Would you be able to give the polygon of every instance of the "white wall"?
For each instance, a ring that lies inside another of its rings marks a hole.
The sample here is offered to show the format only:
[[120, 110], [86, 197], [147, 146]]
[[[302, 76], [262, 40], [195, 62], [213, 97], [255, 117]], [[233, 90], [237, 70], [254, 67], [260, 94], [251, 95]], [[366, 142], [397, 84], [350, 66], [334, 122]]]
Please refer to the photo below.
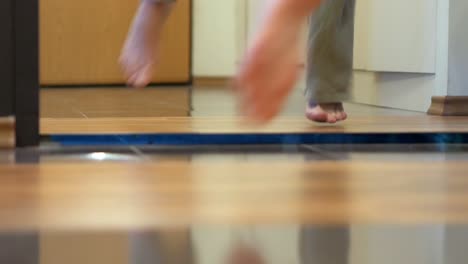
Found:
[[468, 10], [468, 1], [464, 0], [450, 0], [450, 17], [449, 21], [450, 25], [449, 36], [449, 81], [448, 95], [453, 96], [468, 96], [468, 54], [467, 50], [468, 46], [468, 40], [467, 17], [466, 10]]
[[193, 29], [193, 68], [192, 72], [195, 77], [220, 77], [233, 76], [235, 73], [250, 36], [254, 33], [260, 17], [262, 4], [266, 0], [224, 0], [220, 1], [206, 0], [193, 1], [194, 8]]
[[193, 75], [201, 77], [219, 77], [232, 76], [236, 70], [236, 65], [244, 40], [245, 30], [244, 1], [238, 0], [223, 0], [219, 1], [209, 0], [197, 0], [193, 2], [193, 65]]

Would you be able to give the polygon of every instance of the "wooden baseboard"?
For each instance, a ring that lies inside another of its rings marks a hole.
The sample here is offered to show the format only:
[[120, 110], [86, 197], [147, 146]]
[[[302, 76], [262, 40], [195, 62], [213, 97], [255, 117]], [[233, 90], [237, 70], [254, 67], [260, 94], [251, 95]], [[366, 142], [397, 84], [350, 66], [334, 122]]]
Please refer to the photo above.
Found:
[[0, 149], [10, 148], [14, 148], [15, 146], [15, 119], [11, 117], [0, 117]]
[[432, 103], [430, 108], [427, 113], [431, 115], [446, 116], [468, 116], [468, 96], [434, 96], [432, 99]]
[[233, 77], [194, 77], [193, 81], [193, 85], [197, 87], [214, 87], [225, 88], [230, 82], [232, 78]]

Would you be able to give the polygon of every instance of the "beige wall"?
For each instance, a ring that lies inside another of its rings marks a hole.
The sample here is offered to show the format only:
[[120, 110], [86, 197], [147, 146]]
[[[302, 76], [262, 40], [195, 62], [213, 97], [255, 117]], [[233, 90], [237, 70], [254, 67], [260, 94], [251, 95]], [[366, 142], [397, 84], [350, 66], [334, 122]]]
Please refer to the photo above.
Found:
[[214, 77], [232, 76], [235, 72], [236, 66], [242, 47], [245, 31], [244, 0], [224, 0], [220, 1], [206, 0], [193, 1], [193, 10], [194, 14], [193, 21], [193, 76]]
[[467, 73], [468, 65], [468, 54], [467, 50], [468, 44], [468, 35], [466, 10], [468, 10], [468, 1], [464, 0], [450, 0], [449, 21], [449, 72], [449, 79], [450, 81], [448, 89], [448, 95], [453, 96], [468, 96], [468, 77]]

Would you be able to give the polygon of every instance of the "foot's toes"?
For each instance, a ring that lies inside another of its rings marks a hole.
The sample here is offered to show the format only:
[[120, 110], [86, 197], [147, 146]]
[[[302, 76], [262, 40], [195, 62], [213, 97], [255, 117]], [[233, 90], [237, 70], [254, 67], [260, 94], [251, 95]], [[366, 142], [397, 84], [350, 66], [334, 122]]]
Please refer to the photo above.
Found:
[[307, 118], [312, 121], [317, 122], [323, 123], [328, 122], [328, 115], [325, 113], [318, 113], [308, 112], [306, 115]]
[[120, 58], [119, 61], [120, 66], [123, 73], [126, 78], [129, 78], [137, 72], [139, 67], [140, 67], [138, 64], [131, 60], [131, 56], [130, 58], [125, 52]]
[[347, 119], [348, 117], [347, 113], [346, 112], [342, 112], [342, 119], [341, 120], [343, 121]]
[[136, 81], [138, 76], [138, 73], [134, 73], [130, 75], [129, 76], [127, 80], [127, 85], [133, 87], [134, 87]]
[[342, 104], [337, 104], [331, 103], [333, 104], [319, 104], [321, 105], [314, 104], [310, 104], [307, 108], [306, 115], [309, 120], [317, 122], [324, 122], [333, 124], [347, 119], [347, 115], [344, 111]]
[[134, 87], [137, 88], [143, 88], [149, 85], [151, 81], [151, 77], [145, 74], [146, 73], [141, 73], [137, 78], [134, 83]]
[[131, 75], [128, 79], [127, 84], [130, 86], [137, 88], [143, 88], [145, 87], [151, 82], [152, 78], [152, 65], [148, 65], [136, 70], [136, 72]]
[[328, 113], [327, 116], [327, 122], [333, 124], [339, 121], [338, 120], [338, 119], [335, 113]]
[[337, 117], [337, 118], [339, 121], [343, 121], [347, 118], [347, 114], [345, 112], [342, 104], [337, 104], [335, 107], [335, 113]]
[[315, 122], [319, 122], [323, 123], [328, 122], [328, 114], [319, 107], [321, 106], [318, 106], [314, 107], [309, 107], [306, 112], [306, 117], [310, 120]]
[[341, 111], [340, 111], [336, 113], [337, 118], [339, 121], [343, 121], [347, 119], [347, 114], [345, 112]]
[[338, 109], [335, 113], [336, 118], [338, 121], [342, 121], [344, 118], [344, 112], [343, 112], [339, 110]]

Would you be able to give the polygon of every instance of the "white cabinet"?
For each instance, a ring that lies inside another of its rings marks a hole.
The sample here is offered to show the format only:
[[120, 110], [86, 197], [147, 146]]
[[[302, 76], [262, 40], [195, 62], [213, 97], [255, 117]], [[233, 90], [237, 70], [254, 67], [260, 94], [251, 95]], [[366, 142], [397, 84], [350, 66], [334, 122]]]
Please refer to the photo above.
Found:
[[453, 3], [448, 0], [357, 0], [355, 33], [354, 90], [354, 101], [363, 103], [425, 112], [429, 107], [432, 96], [446, 96], [448, 91], [449, 47], [449, 7]]
[[356, 21], [355, 69], [379, 72], [432, 73], [436, 72], [437, 14], [437, 0], [357, 0]]

